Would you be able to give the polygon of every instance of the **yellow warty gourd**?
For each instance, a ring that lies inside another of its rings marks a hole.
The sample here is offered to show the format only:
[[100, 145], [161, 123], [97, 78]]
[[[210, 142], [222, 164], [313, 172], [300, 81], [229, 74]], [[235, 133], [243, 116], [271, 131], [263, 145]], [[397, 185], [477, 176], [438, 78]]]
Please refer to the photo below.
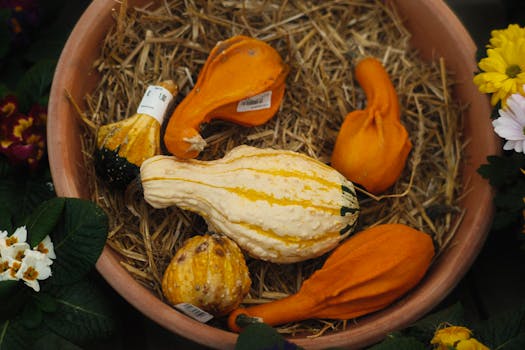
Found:
[[166, 269], [163, 276], [162, 287], [163, 294], [171, 304], [188, 303], [198, 307], [216, 316], [225, 315], [238, 306], [249, 291], [251, 284], [249, 273], [242, 253], [238, 246], [231, 240], [224, 236], [207, 234], [190, 237], [179, 249]]
[[225, 234], [252, 256], [259, 259], [279, 263], [291, 263], [317, 257], [332, 249], [353, 231], [359, 212], [359, 207], [353, 184], [338, 172], [327, 165], [303, 154], [285, 150], [263, 149], [247, 146], [240, 146], [233, 149], [221, 159], [211, 161], [181, 160], [171, 156], [155, 156], [145, 161], [141, 168], [141, 178], [145, 201], [157, 209], [175, 206], [200, 214], [207, 222], [210, 230]]

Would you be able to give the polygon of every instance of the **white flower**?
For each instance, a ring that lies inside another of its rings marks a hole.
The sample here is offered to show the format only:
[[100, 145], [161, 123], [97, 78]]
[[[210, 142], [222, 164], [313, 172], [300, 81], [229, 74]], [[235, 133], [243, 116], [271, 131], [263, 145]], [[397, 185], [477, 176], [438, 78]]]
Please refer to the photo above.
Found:
[[20, 261], [23, 259], [25, 250], [31, 247], [25, 242], [27, 237], [27, 232], [24, 226], [18, 228], [18, 229], [10, 236], [8, 236], [7, 231], [0, 232], [0, 256], [4, 259], [12, 258]]
[[33, 289], [37, 292], [41, 289], [37, 280], [42, 280], [46, 279], [51, 276], [51, 270], [50, 266], [52, 262], [46, 255], [38, 251], [28, 250], [22, 262], [20, 267], [16, 273], [16, 278], [21, 279], [25, 282], [24, 283]]
[[27, 238], [27, 233], [26, 228], [27, 227], [24, 226], [17, 228], [14, 233], [10, 236], [7, 236], [7, 232], [5, 231], [0, 232], [0, 248], [4, 247], [8, 247], [14, 244], [19, 243], [25, 243]]
[[496, 119], [492, 122], [495, 132], [501, 137], [507, 140], [503, 147], [504, 150], [511, 150], [513, 149], [517, 152], [525, 152], [525, 97], [519, 94], [512, 94], [507, 100], [507, 108], [498, 110], [500, 117]]
[[51, 259], [55, 259], [56, 257], [53, 244], [49, 236], [46, 236], [37, 246], [33, 248], [33, 249], [38, 251], [44, 254], [46, 254], [47, 257]]
[[0, 256], [0, 281], [3, 281], [13, 279], [17, 279], [13, 277], [10, 277], [10, 272], [11, 266], [10, 261], [11, 260], [6, 257]]

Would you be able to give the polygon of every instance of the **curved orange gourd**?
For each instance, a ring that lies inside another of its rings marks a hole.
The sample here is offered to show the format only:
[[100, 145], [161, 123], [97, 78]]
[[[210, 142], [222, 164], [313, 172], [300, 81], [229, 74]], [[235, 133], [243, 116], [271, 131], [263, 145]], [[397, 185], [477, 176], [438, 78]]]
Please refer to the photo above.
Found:
[[434, 253], [432, 238], [427, 234], [402, 224], [383, 224], [363, 231], [351, 237], [334, 250], [323, 266], [304, 282], [299, 292], [283, 299], [246, 308], [235, 309], [229, 316], [228, 323], [231, 330], [240, 331], [238, 320], [239, 315], [262, 319], [261, 321], [270, 325], [276, 325], [313, 318], [340, 319], [350, 319], [370, 313], [386, 307], [411, 289], [422, 279], [431, 263]]
[[[164, 137], [164, 142], [168, 151], [179, 158], [186, 159], [195, 158], [206, 145], [199, 133], [200, 125], [214, 119], [219, 119], [236, 123], [245, 126], [254, 126], [263, 124], [271, 118], [277, 111], [284, 96], [285, 82], [289, 69], [275, 49], [264, 42], [256, 39], [244, 36], [235, 36], [225, 41], [220, 42], [213, 48], [201, 71], [194, 87], [173, 112], [168, 123]], [[259, 108], [239, 109], [239, 102], [260, 94], [266, 94], [267, 103]]]
[[389, 76], [380, 62], [373, 58], [366, 58], [357, 63], [355, 70], [355, 77], [367, 96], [367, 107], [363, 110], [352, 111], [346, 117], [339, 131], [331, 159], [331, 165], [353, 182], [361, 185], [368, 191], [375, 194], [385, 191], [395, 183], [404, 169], [408, 155], [412, 147], [408, 133], [400, 121], [400, 109], [397, 95]]

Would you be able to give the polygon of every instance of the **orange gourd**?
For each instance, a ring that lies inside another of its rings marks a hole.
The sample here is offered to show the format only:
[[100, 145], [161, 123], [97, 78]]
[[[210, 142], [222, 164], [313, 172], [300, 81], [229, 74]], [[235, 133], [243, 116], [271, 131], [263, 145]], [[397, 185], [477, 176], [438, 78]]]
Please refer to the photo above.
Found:
[[369, 57], [358, 62], [355, 69], [355, 75], [356, 79], [364, 91], [367, 99], [367, 105], [365, 109], [350, 112], [346, 117], [339, 131], [331, 159], [331, 165], [353, 182], [361, 185], [368, 191], [374, 194], [378, 194], [385, 191], [395, 183], [404, 169], [408, 155], [412, 147], [408, 133], [400, 121], [400, 108], [397, 94], [388, 74], [382, 64], [377, 59]]
[[333, 251], [323, 266], [304, 282], [299, 291], [295, 294], [279, 300], [246, 308], [235, 309], [229, 316], [228, 323], [231, 330], [240, 331], [242, 320], [257, 318], [269, 325], [276, 325], [313, 318], [338, 319], [350, 319], [382, 309], [390, 304], [414, 287], [424, 276], [434, 255], [434, 247], [431, 237], [427, 234], [402, 224], [383, 224], [360, 232], [350, 238]]
[[219, 119], [239, 124], [245, 126], [253, 126], [260, 125], [268, 121], [278, 110], [284, 95], [286, 77], [289, 69], [275, 49], [261, 40], [239, 35], [218, 43], [211, 51], [201, 71], [194, 87], [173, 112], [167, 125], [164, 137], [164, 142], [168, 151], [179, 158], [184, 159], [195, 158], [205, 147], [206, 143], [199, 133], [201, 124], [206, 123], [214, 119]]

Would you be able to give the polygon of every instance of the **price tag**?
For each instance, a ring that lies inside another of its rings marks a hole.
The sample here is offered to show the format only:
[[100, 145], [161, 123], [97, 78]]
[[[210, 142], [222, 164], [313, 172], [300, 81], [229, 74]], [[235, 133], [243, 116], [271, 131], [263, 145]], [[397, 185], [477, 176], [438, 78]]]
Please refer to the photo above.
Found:
[[137, 109], [137, 114], [146, 114], [151, 116], [162, 124], [167, 110], [174, 96], [166, 89], [160, 86], [149, 86], [146, 91]]
[[270, 90], [240, 101], [237, 106], [237, 112], [243, 112], [267, 109], [271, 107], [271, 103], [272, 91]]
[[185, 314], [200, 322], [205, 323], [213, 318], [213, 316], [205, 311], [199, 308], [194, 305], [187, 303], [180, 303], [174, 306], [174, 307]]

